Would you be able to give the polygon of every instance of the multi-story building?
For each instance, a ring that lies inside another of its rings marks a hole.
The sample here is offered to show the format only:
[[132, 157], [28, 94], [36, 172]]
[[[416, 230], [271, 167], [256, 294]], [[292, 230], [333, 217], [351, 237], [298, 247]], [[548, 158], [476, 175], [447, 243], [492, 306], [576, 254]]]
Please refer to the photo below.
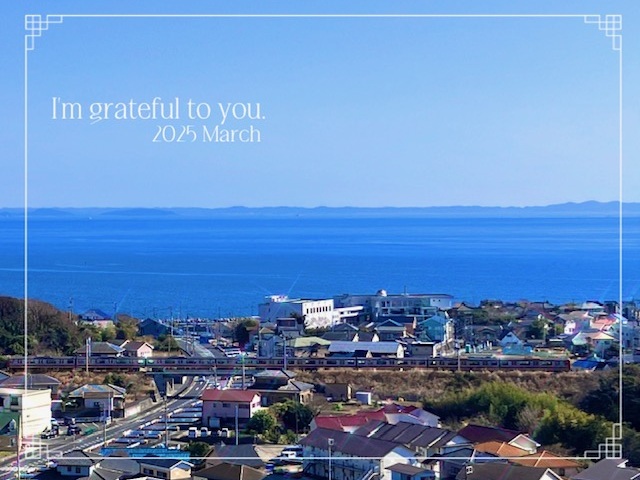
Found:
[[51, 421], [51, 391], [47, 389], [45, 390], [29, 390], [9, 388], [0, 388], [0, 416], [5, 417], [17, 417], [16, 423], [21, 437], [27, 437], [38, 435], [42, 432], [50, 427]]
[[334, 311], [334, 303], [333, 299], [320, 299], [316, 300], [306, 299], [291, 299], [284, 295], [274, 295], [265, 297], [266, 302], [259, 305], [259, 314], [261, 322], [269, 322], [276, 323], [278, 318], [283, 318], [294, 317], [305, 323], [303, 328], [326, 328], [332, 326], [336, 321], [337, 317]]
[[449, 309], [453, 307], [453, 296], [445, 294], [389, 294], [384, 290], [380, 290], [374, 295], [356, 295], [346, 294], [334, 297], [334, 303], [336, 307], [341, 308], [363, 306], [365, 312], [370, 314], [373, 321], [379, 321], [390, 317], [405, 316], [414, 317], [419, 321], [435, 315], [440, 311]]

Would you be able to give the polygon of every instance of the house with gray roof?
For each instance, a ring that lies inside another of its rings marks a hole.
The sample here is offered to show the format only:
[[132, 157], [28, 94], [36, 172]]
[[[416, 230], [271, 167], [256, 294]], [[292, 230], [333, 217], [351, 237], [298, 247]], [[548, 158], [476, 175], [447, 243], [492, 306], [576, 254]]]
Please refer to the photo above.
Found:
[[[115, 385], [91, 384], [87, 384], [72, 391], [68, 395], [69, 399], [75, 399], [77, 404], [82, 408], [89, 410], [94, 410], [97, 416], [104, 415], [116, 418], [122, 418], [124, 415], [124, 409], [126, 389]], [[87, 414], [86, 416], [92, 416]]]
[[[468, 465], [461, 469], [455, 478], [457, 480], [564, 480], [550, 469], [515, 465], [504, 462], [492, 462], [490, 463], [474, 464]], [[599, 479], [604, 480], [604, 478]]]
[[402, 345], [396, 342], [387, 342], [383, 341], [373, 342], [356, 342], [334, 341], [329, 347], [329, 356], [338, 356], [342, 357], [346, 356], [374, 358], [404, 358], [404, 349]]
[[624, 459], [618, 459], [609, 458], [601, 460], [579, 473], [570, 477], [573, 480], [640, 480], [640, 469], [630, 467], [626, 466], [628, 460]]
[[403, 464], [419, 466], [414, 453], [409, 449], [397, 443], [379, 439], [362, 437], [340, 431], [322, 428], [316, 428], [300, 441], [303, 448], [303, 469], [308, 475], [324, 478], [329, 478], [329, 462], [331, 462], [331, 475], [333, 480], [352, 480], [365, 477], [376, 478], [383, 480], [391, 480], [392, 472], [387, 467]]

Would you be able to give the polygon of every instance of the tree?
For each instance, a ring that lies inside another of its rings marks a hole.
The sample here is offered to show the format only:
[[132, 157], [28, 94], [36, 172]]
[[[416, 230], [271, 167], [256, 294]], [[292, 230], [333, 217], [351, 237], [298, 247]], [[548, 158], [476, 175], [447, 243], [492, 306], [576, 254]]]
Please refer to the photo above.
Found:
[[308, 429], [314, 417], [313, 411], [307, 406], [290, 400], [272, 405], [272, 410], [283, 423], [286, 429], [292, 430], [296, 433], [302, 432]]
[[234, 328], [234, 338], [241, 346], [249, 342], [250, 336], [250, 331], [254, 329], [258, 325], [258, 321], [252, 318], [246, 318], [238, 320], [238, 321]]
[[197, 459], [201, 462], [203, 457], [206, 457], [209, 452], [211, 448], [210, 445], [204, 442], [189, 442], [189, 443], [186, 449], [189, 452], [192, 459]]
[[132, 317], [125, 315], [117, 315], [117, 321], [116, 338], [122, 340], [135, 340], [138, 330], [138, 320]]
[[277, 421], [273, 414], [267, 410], [263, 410], [257, 412], [252, 416], [247, 425], [247, 430], [254, 433], [262, 435], [271, 431], [276, 427]]

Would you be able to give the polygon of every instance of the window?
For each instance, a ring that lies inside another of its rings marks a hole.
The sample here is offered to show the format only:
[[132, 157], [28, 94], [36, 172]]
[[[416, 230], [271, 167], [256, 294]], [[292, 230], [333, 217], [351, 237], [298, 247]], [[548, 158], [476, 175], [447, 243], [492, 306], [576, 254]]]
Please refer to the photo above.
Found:
[[230, 406], [230, 404], [228, 403], [222, 403], [222, 407], [225, 408], [229, 408]]
[[81, 473], [81, 468], [79, 467], [75, 467], [75, 473]]
[[167, 473], [165, 472], [158, 471], [157, 474], [159, 478], [167, 478]]
[[147, 468], [143, 468], [143, 473], [149, 475], [153, 475], [153, 470]]

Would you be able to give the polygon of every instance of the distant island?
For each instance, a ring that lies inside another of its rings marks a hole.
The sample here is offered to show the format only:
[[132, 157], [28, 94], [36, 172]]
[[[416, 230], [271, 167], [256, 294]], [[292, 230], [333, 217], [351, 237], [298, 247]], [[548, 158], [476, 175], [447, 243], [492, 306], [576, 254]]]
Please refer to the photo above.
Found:
[[[246, 207], [240, 206], [221, 208], [199, 208], [195, 207], [157, 208], [134, 207], [130, 208], [85, 207], [81, 208], [37, 208], [29, 209], [29, 217], [33, 219], [78, 218], [162, 218], [166, 219], [177, 218], [245, 218], [249, 217], [262, 218], [278, 217], [287, 218], [305, 217], [316, 218], [347, 218], [354, 217], [369, 218], [373, 217], [458, 218], [472, 217], [499, 218], [588, 217], [619, 217], [619, 201], [605, 202], [588, 201], [580, 203], [573, 202], [543, 206], [513, 207], [451, 206], [425, 207], [317, 207], [310, 208], [281, 206], [277, 207]], [[640, 217], [640, 203], [623, 203], [623, 217]], [[0, 208], [0, 218], [23, 217], [23, 208]]]

